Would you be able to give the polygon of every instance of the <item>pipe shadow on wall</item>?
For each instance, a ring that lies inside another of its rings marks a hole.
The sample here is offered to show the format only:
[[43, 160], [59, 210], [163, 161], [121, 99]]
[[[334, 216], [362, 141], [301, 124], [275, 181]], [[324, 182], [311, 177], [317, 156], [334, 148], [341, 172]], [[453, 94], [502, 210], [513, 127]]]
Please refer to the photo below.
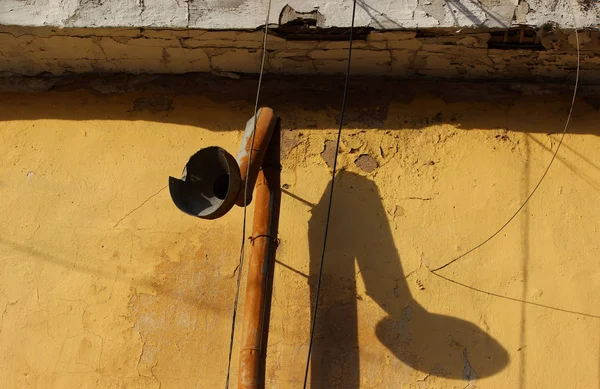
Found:
[[[401, 361], [412, 368], [432, 375], [471, 381], [478, 377], [490, 376], [502, 370], [510, 360], [505, 349], [494, 339], [474, 324], [454, 317], [430, 313], [412, 298], [376, 183], [367, 178], [347, 171], [340, 171], [336, 176], [334, 197], [324, 269], [323, 280], [311, 363], [311, 388], [358, 388], [360, 384], [360, 353], [358, 339], [358, 322], [355, 259], [366, 288], [366, 294], [387, 313], [387, 317], [377, 323], [375, 330], [378, 340]], [[313, 211], [309, 224], [311, 306], [313, 306], [321, 254], [330, 183]]]

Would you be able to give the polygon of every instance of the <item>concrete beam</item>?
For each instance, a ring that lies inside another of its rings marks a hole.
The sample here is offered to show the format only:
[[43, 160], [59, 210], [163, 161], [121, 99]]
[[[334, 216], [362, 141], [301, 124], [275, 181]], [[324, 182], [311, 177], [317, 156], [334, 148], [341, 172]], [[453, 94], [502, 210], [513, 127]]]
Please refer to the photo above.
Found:
[[[1, 0], [0, 5], [0, 25], [71, 27], [145, 27], [168, 28], [220, 29], [232, 30], [251, 29], [264, 25], [267, 6], [267, 0], [29, 0]], [[595, 0], [373, 0], [359, 0], [355, 26], [371, 27], [380, 30], [471, 27], [504, 28], [519, 24], [539, 27], [551, 23], [560, 28], [599, 28], [600, 10]], [[269, 20], [269, 24], [278, 24], [283, 9], [288, 5], [298, 12], [307, 12], [318, 10], [321, 16], [320, 27], [346, 27], [350, 25], [352, 5], [352, 0], [273, 0]]]
[[[263, 32], [101, 28], [95, 29], [33, 27], [0, 27], [0, 70], [5, 76], [49, 74], [58, 75], [78, 73], [191, 73], [202, 72], [237, 79], [244, 74], [254, 74], [259, 72]], [[434, 78], [472, 80], [479, 79], [492, 79], [563, 80], [574, 76], [577, 62], [576, 40], [574, 31], [558, 30], [532, 30], [534, 44], [523, 47], [518, 45], [505, 47], [493, 42], [504, 37], [503, 33], [464, 29], [458, 32], [454, 29], [438, 29], [435, 34], [429, 31], [425, 34], [414, 31], [371, 32], [362, 40], [355, 40], [352, 61], [352, 75], [374, 75], [407, 78]], [[270, 34], [267, 41], [266, 72], [271, 74], [320, 75], [345, 74], [348, 41], [294, 41]], [[586, 31], [578, 33], [581, 51], [581, 81], [600, 84], [600, 32]]]

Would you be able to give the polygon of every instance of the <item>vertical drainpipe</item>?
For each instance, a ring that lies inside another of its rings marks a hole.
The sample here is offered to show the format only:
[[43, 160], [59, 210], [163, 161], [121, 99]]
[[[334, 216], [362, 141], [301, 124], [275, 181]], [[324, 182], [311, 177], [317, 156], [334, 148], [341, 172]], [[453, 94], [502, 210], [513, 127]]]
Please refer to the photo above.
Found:
[[[262, 389], [265, 385], [265, 361], [272, 290], [273, 270], [277, 240], [281, 194], [280, 187], [280, 130], [279, 121], [269, 112], [263, 108], [258, 116], [255, 139], [255, 144], [264, 145], [269, 142], [265, 150], [254, 150], [249, 172], [255, 172], [257, 176], [251, 173], [247, 179], [251, 183], [256, 176], [256, 194], [250, 257], [246, 289], [239, 364], [238, 389]], [[248, 165], [243, 159], [238, 159], [243, 174]], [[257, 152], [258, 164], [262, 161], [262, 169], [254, 168], [260, 166], [255, 163], [254, 152]], [[243, 190], [238, 199], [243, 203]], [[258, 153], [264, 153], [264, 159], [258, 157]], [[250, 144], [249, 139], [246, 144]]]

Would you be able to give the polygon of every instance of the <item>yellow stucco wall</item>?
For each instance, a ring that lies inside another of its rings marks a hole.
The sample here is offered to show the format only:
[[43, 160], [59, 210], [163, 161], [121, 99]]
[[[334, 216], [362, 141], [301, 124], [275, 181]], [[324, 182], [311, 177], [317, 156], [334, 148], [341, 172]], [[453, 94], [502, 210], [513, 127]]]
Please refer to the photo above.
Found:
[[[600, 112], [579, 99], [572, 125], [553, 167], [531, 202], [502, 233], [478, 250], [441, 272], [443, 279], [427, 271], [472, 248], [500, 227], [523, 201], [542, 175], [557, 144], [565, 118], [570, 97], [519, 97], [509, 105], [477, 100], [453, 102], [422, 94], [409, 101], [388, 103], [379, 129], [352, 117], [343, 136], [330, 237], [312, 373], [313, 388], [578, 388], [600, 388], [600, 294], [598, 221], [600, 217]], [[239, 208], [212, 222], [183, 215], [172, 203], [166, 186], [168, 175], [178, 176], [188, 157], [202, 146], [219, 145], [235, 153], [253, 106], [244, 102], [200, 96], [176, 96], [165, 110], [135, 104], [144, 94], [96, 95], [86, 91], [36, 94], [4, 93], [0, 102], [0, 388], [163, 388], [222, 388], [224, 381], [242, 216]], [[283, 195], [267, 369], [267, 388], [301, 388], [310, 324], [310, 286], [316, 272], [330, 174], [326, 141], [334, 139], [337, 112], [333, 109], [304, 109], [291, 104], [277, 108], [283, 120], [285, 150], [282, 175]], [[362, 155], [365, 170], [354, 163]]]

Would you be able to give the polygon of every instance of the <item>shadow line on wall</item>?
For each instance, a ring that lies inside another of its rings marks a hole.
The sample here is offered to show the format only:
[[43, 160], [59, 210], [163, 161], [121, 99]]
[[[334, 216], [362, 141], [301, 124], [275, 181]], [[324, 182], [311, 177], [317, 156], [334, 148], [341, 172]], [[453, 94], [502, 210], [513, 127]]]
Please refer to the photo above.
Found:
[[[117, 120], [146, 121], [194, 126], [214, 131], [240, 131], [250, 115], [256, 93], [256, 81], [250, 77], [234, 80], [211, 77], [201, 74], [147, 76], [141, 82], [136, 75], [91, 75], [56, 78], [48, 92], [28, 93], [0, 92], [0, 121], [50, 119], [73, 120]], [[465, 130], [474, 129], [507, 130], [507, 118], [511, 121], [510, 130], [517, 132], [558, 133], [563, 127], [555, 121], [536, 123], [531, 120], [532, 112], [564, 109], [566, 119], [570, 102], [571, 84], [520, 84], [516, 81], [454, 82], [435, 80], [404, 80], [393, 78], [355, 76], [350, 80], [347, 113], [343, 128], [385, 130], [420, 129], [438, 125], [452, 125]], [[261, 90], [261, 105], [270, 106], [282, 117], [287, 129], [332, 129], [338, 127], [339, 111], [343, 79], [336, 76], [300, 76], [286, 77], [271, 75], [264, 80]], [[581, 90], [574, 118], [586, 115], [586, 123], [600, 122], [600, 108], [584, 96], [586, 90]], [[597, 126], [582, 124], [578, 119], [569, 125], [569, 133], [600, 134]], [[221, 113], [228, 118], [215, 124], [214, 116]], [[516, 112], [512, 108], [524, 105], [531, 109]], [[324, 112], [317, 121], [310, 112]], [[211, 115], [201, 114], [206, 109], [211, 110]]]

